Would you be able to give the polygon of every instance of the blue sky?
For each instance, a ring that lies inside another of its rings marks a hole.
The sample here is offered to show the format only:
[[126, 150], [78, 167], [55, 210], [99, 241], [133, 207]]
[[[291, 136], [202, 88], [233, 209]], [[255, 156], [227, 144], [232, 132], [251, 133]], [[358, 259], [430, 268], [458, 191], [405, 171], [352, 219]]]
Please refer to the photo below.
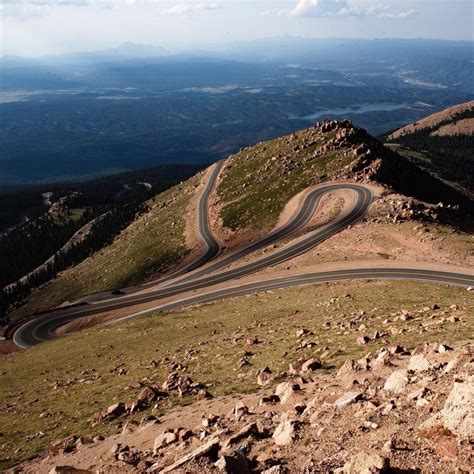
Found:
[[280, 0], [240, 1], [234, 0], [196, 1], [190, 0], [174, 1], [148, 0], [1, 0], [1, 54], [13, 54], [31, 56], [98, 49], [112, 47], [127, 41], [159, 45], [174, 50], [205, 47], [212, 44], [266, 37], [289, 35], [309, 37], [386, 38], [429, 38], [459, 40], [473, 40], [473, 0]]

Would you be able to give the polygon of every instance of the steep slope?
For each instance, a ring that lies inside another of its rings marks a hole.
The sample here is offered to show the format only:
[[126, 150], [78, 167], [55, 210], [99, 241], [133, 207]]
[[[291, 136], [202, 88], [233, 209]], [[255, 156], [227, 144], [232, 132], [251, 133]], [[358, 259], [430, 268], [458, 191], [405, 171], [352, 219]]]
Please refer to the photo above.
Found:
[[390, 147], [425, 169], [443, 179], [447, 180], [472, 197], [474, 192], [474, 182], [473, 178], [474, 170], [474, 100], [434, 114], [418, 122], [406, 126], [386, 136], [386, 140]]
[[[353, 126], [350, 122], [324, 121], [308, 129], [245, 149], [227, 159], [221, 173], [213, 206], [214, 226], [241, 242], [262, 235], [275, 225], [286, 204], [297, 194], [310, 186], [329, 181], [373, 183], [407, 196], [434, 203], [442, 202], [462, 204], [466, 209], [471, 203], [450, 187], [431, 176], [404, 158], [388, 149], [362, 129]], [[65, 271], [55, 280], [32, 294], [26, 305], [16, 310], [12, 316], [16, 318], [59, 305], [89, 293], [137, 284], [151, 278], [163, 275], [180, 265], [193, 247], [185, 238], [186, 223], [195, 222], [187, 208], [203, 175], [197, 176], [150, 201], [150, 211], [141, 216], [119, 235], [114, 242], [80, 264]], [[431, 219], [435, 214], [431, 211], [425, 214]], [[442, 212], [438, 210], [435, 217], [442, 217]]]
[[[280, 410], [293, 413], [300, 396], [307, 405], [316, 395], [311, 379], [327, 374], [329, 381], [318, 379], [319, 387], [326, 387], [327, 381], [338, 395], [350, 390], [363, 391], [368, 399], [355, 406], [370, 410], [361, 418], [327, 407], [332, 418], [330, 425], [310, 425], [307, 418], [301, 418], [304, 435], [288, 445], [302, 459], [310, 459], [325, 446], [338, 452], [337, 463], [343, 464], [349, 448], [341, 449], [340, 441], [362, 441], [381, 447], [392, 432], [404, 446], [407, 425], [416, 428], [420, 419], [412, 418], [415, 410], [425, 419], [437, 402], [430, 390], [418, 398], [428, 398], [430, 404], [419, 408], [406, 396], [418, 388], [415, 380], [399, 395], [389, 419], [374, 409], [369, 400], [379, 403], [380, 388], [389, 374], [376, 371], [375, 351], [402, 346], [411, 349], [427, 342], [444, 342], [450, 346], [471, 337], [474, 326], [474, 301], [466, 289], [419, 282], [380, 281], [376, 282], [345, 282], [280, 290], [232, 299], [82, 332], [37, 346], [23, 353], [0, 358], [0, 422], [3, 434], [0, 449], [0, 470], [49, 450], [53, 457], [41, 464], [41, 457], [25, 472], [48, 473], [52, 467], [51, 463], [107, 472], [145, 472], [146, 465], [135, 467], [124, 459], [110, 453], [113, 443], [141, 451], [135, 459], [168, 464], [206, 441], [219, 425], [203, 426], [200, 421], [214, 414], [222, 417], [221, 422], [233, 431], [262, 418], [240, 418], [238, 424], [229, 426], [226, 417], [242, 398], [253, 414], [262, 410], [277, 411], [279, 416], [268, 418], [269, 436], [260, 442], [244, 440], [251, 448], [247, 458], [255, 462], [263, 446], [268, 456], [259, 463], [260, 473], [267, 460], [280, 456], [290, 472], [298, 472], [293, 453], [288, 451], [270, 452], [277, 447], [270, 437], [280, 422]], [[415, 443], [414, 450], [391, 453], [393, 466], [425, 461], [428, 455], [437, 466], [429, 472], [455, 472], [452, 459], [447, 464]], [[150, 402], [144, 401], [134, 412], [100, 419], [94, 415], [117, 403], [135, 399], [147, 386], [157, 391]], [[153, 441], [168, 427], [174, 429], [183, 426], [192, 431], [187, 443], [174, 443], [152, 455]], [[258, 405], [261, 398], [274, 393], [278, 382], [293, 381], [300, 384], [301, 392], [292, 394], [288, 404]], [[361, 367], [343, 381], [343, 387], [335, 387], [337, 370], [348, 358], [360, 361]], [[301, 368], [302, 362], [312, 358], [320, 359], [322, 367], [299, 378], [288, 373], [289, 365]], [[380, 429], [361, 426], [354, 435], [348, 420], [362, 424], [367, 419], [379, 425]], [[257, 373], [268, 365], [272, 373], [263, 387], [257, 381]], [[378, 381], [353, 383], [351, 376], [383, 376]], [[199, 387], [211, 393], [215, 399], [197, 402]], [[200, 469], [191, 467], [185, 472], [214, 472], [211, 465]], [[140, 429], [157, 418], [150, 435]], [[387, 358], [381, 357], [385, 369], [395, 369]], [[427, 374], [437, 376], [445, 373], [440, 369]], [[368, 342], [362, 345], [357, 340], [368, 335]], [[116, 435], [111, 440], [94, 437]], [[381, 403], [381, 411], [393, 396]], [[322, 399], [315, 408], [325, 406]], [[323, 436], [316, 434], [324, 426]], [[399, 461], [404, 452], [407, 460]], [[245, 444], [243, 439], [234, 449]]]
[[[152, 472], [166, 467], [215, 440], [226, 463], [238, 456], [260, 472], [334, 471], [362, 449], [381, 451], [390, 442], [386, 456], [394, 468], [403, 469], [429, 465], [432, 472], [453, 472], [467, 464], [468, 447], [464, 442], [456, 448], [456, 435], [443, 431], [433, 433], [441, 438], [440, 454], [435, 458], [429, 441], [420, 441], [417, 429], [440, 407], [472, 349], [452, 353], [449, 347], [472, 338], [473, 300], [466, 288], [418, 281], [374, 281], [371, 273], [366, 281], [328, 282], [238, 296], [111, 325], [93, 327], [0, 359], [0, 418], [2, 429], [0, 468], [7, 468], [53, 449], [50, 458], [34, 460], [25, 466], [26, 472], [48, 472], [56, 464], [110, 472]], [[426, 204], [444, 200], [469, 205], [464, 197], [348, 122], [325, 121], [298, 133], [246, 149], [227, 159], [215, 194], [213, 210], [223, 227], [236, 237], [261, 235], [275, 224], [288, 201], [309, 186], [327, 181], [364, 183], [381, 189], [365, 218], [303, 255], [254, 275], [229, 282], [237, 289], [248, 283], [254, 293], [265, 271], [290, 278], [297, 273], [307, 276], [312, 264], [321, 272], [319, 252], [346, 273], [349, 261], [368, 251], [364, 258], [390, 259], [397, 252], [410, 261], [401, 242], [410, 231], [410, 254], [426, 254], [421, 244], [431, 240], [442, 256], [431, 261], [448, 263], [448, 251], [466, 237], [468, 251], [462, 250], [461, 258], [472, 252], [472, 236], [441, 224], [445, 214], [466, 222], [467, 216], [445, 206]], [[34, 293], [23, 314], [73, 298], [82, 293], [142, 281], [181, 266], [195, 244], [186, 237], [186, 224], [192, 221], [190, 206], [205, 175], [201, 174], [149, 201], [150, 211], [140, 216], [107, 247]], [[421, 343], [445, 343], [425, 352], [431, 365], [399, 377], [400, 393], [381, 390], [395, 369], [419, 360]], [[183, 466], [188, 472], [215, 472], [206, 456]], [[377, 234], [379, 247], [374, 247], [371, 237], [383, 228], [396, 237], [395, 242]], [[446, 460], [444, 443], [460, 454]], [[342, 365], [349, 373], [340, 378], [336, 372]], [[366, 267], [366, 261], [353, 263], [357, 271]], [[450, 373], [443, 370], [447, 362], [456, 369]], [[468, 273], [469, 259], [460, 260]]]
[[137, 284], [147, 279], [157, 277], [179, 266], [190, 252], [186, 242], [185, 229], [186, 231], [187, 210], [191, 200], [195, 196], [196, 188], [203, 176], [201, 172], [192, 178], [164, 192], [147, 202], [149, 210], [138, 217], [114, 239], [114, 241], [79, 264], [60, 273], [55, 279], [32, 292], [24, 305], [14, 311], [10, 316], [14, 319], [57, 306], [86, 294]]

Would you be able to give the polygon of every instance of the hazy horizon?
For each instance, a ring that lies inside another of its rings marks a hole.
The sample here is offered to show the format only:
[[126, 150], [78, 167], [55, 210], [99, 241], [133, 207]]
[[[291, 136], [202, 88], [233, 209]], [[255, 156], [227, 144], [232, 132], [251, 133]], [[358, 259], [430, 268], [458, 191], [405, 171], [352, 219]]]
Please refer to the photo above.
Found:
[[282, 36], [271, 36], [246, 40], [204, 44], [193, 49], [192, 47], [171, 48], [171, 47], [166, 48], [158, 43], [142, 43], [131, 41], [124, 41], [109, 45], [110, 47], [82, 49], [73, 50], [65, 52], [46, 53], [39, 55], [13, 54], [0, 54], [0, 57], [16, 57], [24, 59], [44, 59], [52, 57], [92, 53], [98, 53], [102, 51], [109, 51], [118, 50], [128, 45], [132, 45], [137, 47], [163, 49], [163, 53], [171, 56], [189, 53], [189, 54], [210, 53], [224, 51], [229, 51], [225, 48], [231, 48], [242, 44], [260, 42], [267, 42], [283, 40], [334, 41], [371, 41], [375, 42], [380, 41], [404, 41], [458, 43], [474, 43], [474, 39], [457, 40], [453, 39], [423, 38], [401, 38], [397, 37], [383, 38], [374, 37], [374, 38], [327, 37], [323, 38], [307, 36], [287, 35]]
[[113, 48], [127, 42], [160, 46], [174, 52], [210, 48], [245, 41], [280, 38], [290, 36], [313, 39], [414, 39], [464, 41], [472, 41], [473, 5], [469, 0], [442, 1], [402, 0], [371, 1], [359, 0], [310, 0], [242, 1], [222, 0], [214, 2], [191, 1], [129, 0], [5, 0], [0, 7], [2, 18], [1, 54], [29, 57], [90, 51]]

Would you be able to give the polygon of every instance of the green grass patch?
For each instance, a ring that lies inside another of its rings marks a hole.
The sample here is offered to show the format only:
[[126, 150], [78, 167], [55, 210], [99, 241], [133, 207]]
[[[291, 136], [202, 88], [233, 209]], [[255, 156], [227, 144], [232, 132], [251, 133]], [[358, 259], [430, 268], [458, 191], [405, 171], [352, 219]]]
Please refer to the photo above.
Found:
[[354, 157], [349, 154], [345, 156], [346, 148], [315, 157], [315, 152], [320, 145], [333, 138], [330, 134], [323, 138], [308, 138], [308, 131], [296, 133], [296, 138], [292, 140], [287, 136], [259, 144], [249, 149], [245, 149], [231, 157], [231, 165], [226, 167], [226, 172], [218, 187], [217, 191], [222, 203], [221, 216], [224, 226], [234, 230], [245, 228], [265, 229], [274, 226], [286, 203], [295, 195], [308, 187], [330, 179], [334, 174], [352, 161]]

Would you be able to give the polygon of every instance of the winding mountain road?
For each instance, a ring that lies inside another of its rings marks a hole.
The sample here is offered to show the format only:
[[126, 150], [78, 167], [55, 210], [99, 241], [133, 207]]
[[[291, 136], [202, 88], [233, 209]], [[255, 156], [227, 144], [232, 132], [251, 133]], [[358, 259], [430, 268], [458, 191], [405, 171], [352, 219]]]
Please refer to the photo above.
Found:
[[[162, 284], [194, 270], [206, 264], [218, 256], [222, 249], [219, 243], [214, 236], [209, 224], [209, 212], [208, 214], [209, 199], [225, 161], [226, 160], [222, 160], [214, 164], [208, 179], [198, 199], [196, 217], [196, 230], [205, 247], [205, 251], [195, 259], [186, 265], [174, 272], [163, 277], [132, 287], [121, 288], [119, 294], [124, 295], [133, 293]], [[109, 298], [114, 294], [114, 290], [108, 290], [90, 294], [75, 300], [72, 304], [85, 303], [89, 303]]]
[[[297, 211], [288, 222], [261, 239], [210, 263], [221, 250], [210, 229], [208, 213], [208, 200], [222, 166], [222, 162], [216, 165], [200, 198], [197, 215], [198, 232], [206, 246], [206, 252], [199, 258], [170, 277], [126, 290], [128, 294], [97, 300], [89, 299], [87, 304], [64, 307], [37, 316], [19, 327], [13, 335], [13, 340], [18, 346], [25, 348], [57, 336], [55, 330], [60, 326], [80, 318], [98, 315], [119, 309], [130, 308], [132, 313], [113, 321], [119, 321], [147, 314], [176, 309], [189, 305], [279, 288], [352, 279], [378, 279], [382, 278], [424, 280], [455, 285], [474, 286], [474, 275], [419, 268], [357, 268], [293, 275], [216, 289], [211, 288], [216, 285], [231, 281], [293, 258], [307, 251], [361, 219], [366, 213], [372, 201], [372, 193], [367, 187], [357, 184], [329, 184], [310, 189], [302, 200]], [[304, 229], [317, 209], [322, 197], [337, 190], [350, 190], [355, 196], [352, 208], [329, 223], [294, 240], [269, 254], [238, 266], [227, 268], [250, 254], [295, 235]], [[198, 293], [169, 301], [139, 312], [133, 311], [135, 306], [190, 293]], [[206, 289], [211, 290], [206, 292], [198, 291]]]

